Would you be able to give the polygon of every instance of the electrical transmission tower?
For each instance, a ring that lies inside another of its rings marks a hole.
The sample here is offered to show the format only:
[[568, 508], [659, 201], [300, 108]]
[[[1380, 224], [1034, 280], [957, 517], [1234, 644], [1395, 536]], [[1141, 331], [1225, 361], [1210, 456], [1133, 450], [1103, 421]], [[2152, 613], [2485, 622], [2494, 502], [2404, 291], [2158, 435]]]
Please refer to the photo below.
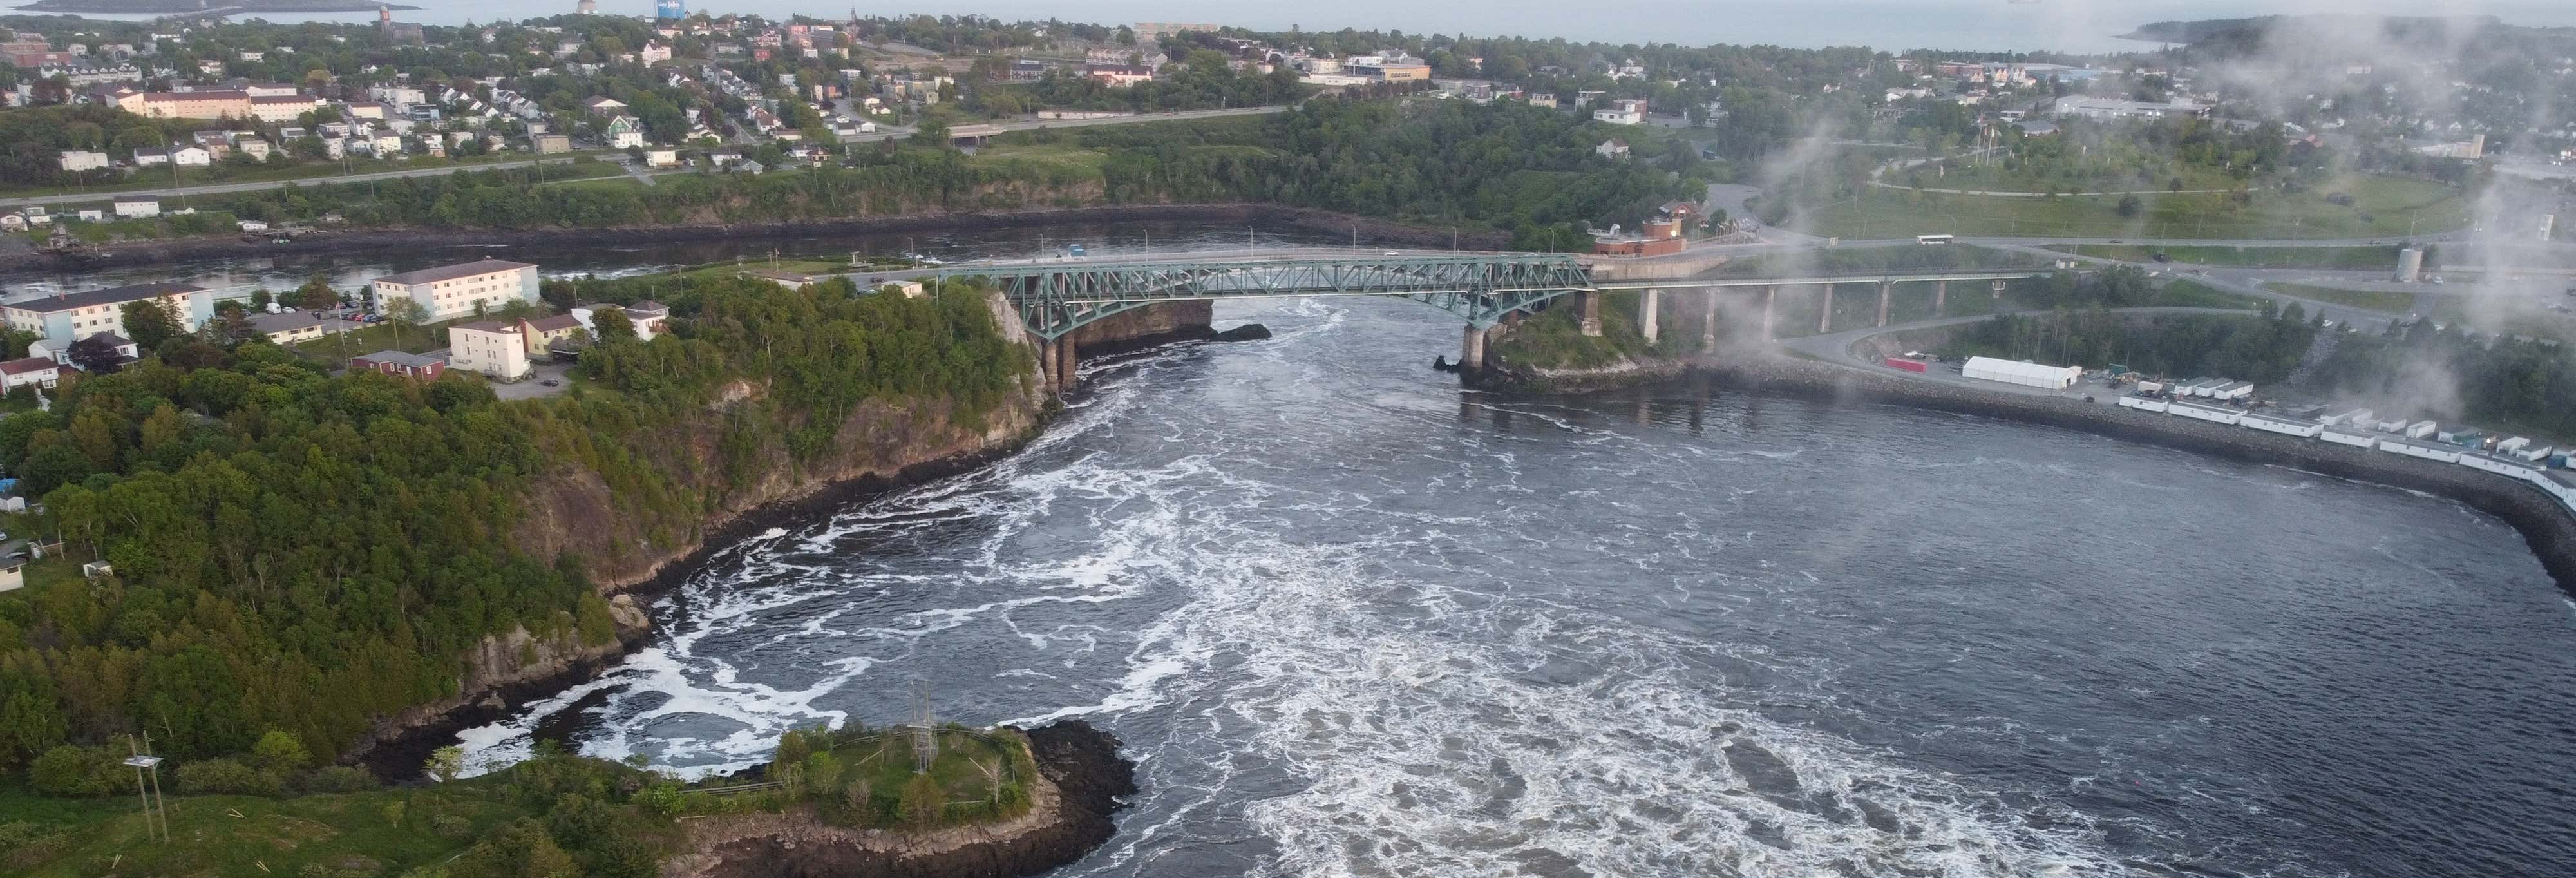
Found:
[[936, 759], [938, 746], [935, 719], [931, 706], [928, 681], [921, 682], [916, 701], [916, 733], [914, 745], [916, 773], [928, 773]]

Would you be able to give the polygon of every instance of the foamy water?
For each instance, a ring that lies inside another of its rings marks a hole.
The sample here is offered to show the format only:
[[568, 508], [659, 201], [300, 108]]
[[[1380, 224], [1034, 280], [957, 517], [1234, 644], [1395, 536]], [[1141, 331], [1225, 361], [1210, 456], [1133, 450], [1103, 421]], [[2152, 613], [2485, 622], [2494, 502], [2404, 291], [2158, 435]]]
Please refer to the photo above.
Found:
[[790, 725], [900, 720], [922, 680], [944, 717], [975, 723], [1085, 717], [1124, 739], [1145, 790], [1111, 842], [1065, 875], [1694, 875], [1805, 876], [2541, 874], [2571, 862], [2562, 794], [2515, 782], [2576, 767], [2550, 705], [2569, 693], [2576, 622], [2509, 529], [2438, 499], [1991, 422], [1878, 408], [1847, 411], [1684, 388], [1610, 399], [1506, 400], [1467, 395], [1419, 366], [1456, 332], [1439, 314], [1394, 303], [1304, 301], [1244, 312], [1280, 332], [1271, 342], [1183, 349], [1086, 369], [1094, 390], [1029, 449], [989, 468], [773, 530], [723, 550], [657, 611], [665, 634], [608, 677], [465, 736], [477, 767], [523, 756], [540, 719], [572, 711], [580, 750], [697, 775], [755, 764]]

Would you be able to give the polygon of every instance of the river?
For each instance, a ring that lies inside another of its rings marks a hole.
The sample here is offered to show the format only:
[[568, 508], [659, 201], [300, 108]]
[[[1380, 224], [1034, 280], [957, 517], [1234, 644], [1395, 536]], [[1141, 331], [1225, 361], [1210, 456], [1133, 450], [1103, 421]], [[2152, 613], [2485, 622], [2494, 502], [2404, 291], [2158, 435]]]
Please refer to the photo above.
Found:
[[1082, 716], [1122, 737], [1144, 787], [1108, 845], [1057, 875], [2511, 876], [2576, 875], [2576, 611], [2509, 527], [2445, 499], [2048, 429], [1893, 407], [1842, 407], [1690, 385], [1572, 398], [1502, 398], [1464, 391], [1424, 365], [1456, 339], [1451, 317], [1410, 303], [1321, 298], [1219, 309], [1220, 325], [1258, 320], [1279, 333], [1267, 342], [1179, 347], [1086, 367], [1087, 390], [1034, 445], [985, 469], [795, 520], [722, 549], [655, 609], [663, 633], [607, 677], [464, 736], [478, 768], [526, 754], [538, 727], [584, 752], [698, 774], [753, 764], [790, 724], [900, 721], [924, 684], [941, 718], [981, 724]]

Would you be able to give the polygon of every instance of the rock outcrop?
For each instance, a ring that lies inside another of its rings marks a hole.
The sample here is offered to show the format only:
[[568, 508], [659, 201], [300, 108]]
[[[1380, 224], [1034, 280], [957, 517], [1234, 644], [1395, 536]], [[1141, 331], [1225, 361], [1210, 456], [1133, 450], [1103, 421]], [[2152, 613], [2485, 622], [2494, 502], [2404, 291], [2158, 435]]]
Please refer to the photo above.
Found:
[[1025, 733], [1041, 775], [1032, 785], [1032, 807], [1022, 817], [996, 824], [915, 832], [843, 828], [822, 824], [806, 813], [725, 816], [687, 821], [689, 853], [665, 862], [661, 878], [990, 878], [1036, 874], [1076, 861], [1112, 836], [1119, 799], [1136, 793], [1132, 764], [1117, 755], [1118, 739], [1078, 721], [1063, 721]]

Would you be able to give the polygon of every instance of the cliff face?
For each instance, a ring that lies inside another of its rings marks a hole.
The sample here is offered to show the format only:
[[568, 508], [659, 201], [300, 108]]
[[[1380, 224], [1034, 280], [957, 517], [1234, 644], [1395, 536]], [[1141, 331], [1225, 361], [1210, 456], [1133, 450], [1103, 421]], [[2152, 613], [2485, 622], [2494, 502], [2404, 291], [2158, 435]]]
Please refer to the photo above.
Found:
[[1017, 316], [997, 294], [990, 299], [997, 328], [1019, 356], [1013, 391], [999, 404], [973, 418], [959, 418], [954, 399], [871, 400], [856, 407], [841, 422], [828, 449], [803, 461], [794, 460], [776, 436], [762, 437], [748, 460], [725, 461], [723, 447], [734, 408], [761, 405], [767, 388], [752, 381], [735, 381], [701, 412], [655, 430], [632, 448], [669, 479], [672, 493], [697, 500], [693, 508], [658, 516], [622, 505], [601, 473], [575, 465], [561, 466], [532, 485], [523, 519], [512, 540], [515, 547], [540, 559], [575, 553], [599, 587], [614, 592], [649, 580], [700, 550], [712, 536], [756, 509], [810, 498], [829, 487], [852, 484], [890, 486], [931, 476], [1011, 448], [1040, 427], [1050, 400]]

